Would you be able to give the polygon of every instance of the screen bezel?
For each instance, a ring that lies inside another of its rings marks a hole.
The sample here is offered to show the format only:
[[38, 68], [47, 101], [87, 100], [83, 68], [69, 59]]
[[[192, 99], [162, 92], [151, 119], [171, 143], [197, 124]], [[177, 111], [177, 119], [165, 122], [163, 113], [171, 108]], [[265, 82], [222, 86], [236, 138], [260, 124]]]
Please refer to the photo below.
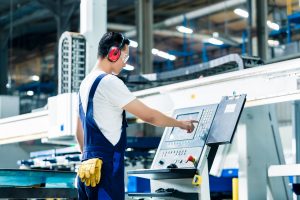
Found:
[[[176, 128], [179, 128], [177, 127], [171, 127], [170, 131], [169, 132], [165, 141], [168, 142], [173, 142], [187, 140], [193, 140], [197, 132], [199, 125], [199, 123], [198, 123], [195, 128], [193, 132], [191, 133], [186, 133], [188, 134], [192, 134], [194, 135], [190, 138], [186, 139], [187, 138], [177, 139], [170, 139], [171, 136], [173, 132]], [[202, 113], [202, 111], [197, 111], [195, 110], [191, 112], [187, 112], [177, 113], [174, 118], [178, 119], [181, 116], [186, 115], [190, 115], [198, 113], [197, 114], [197, 116], [195, 120], [199, 121], [201, 117]]]

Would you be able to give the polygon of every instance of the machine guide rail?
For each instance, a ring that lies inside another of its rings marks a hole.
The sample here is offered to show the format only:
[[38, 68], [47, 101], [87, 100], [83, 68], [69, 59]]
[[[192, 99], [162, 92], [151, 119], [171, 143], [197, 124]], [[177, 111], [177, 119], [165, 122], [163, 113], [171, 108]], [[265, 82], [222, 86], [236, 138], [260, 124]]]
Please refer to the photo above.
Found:
[[181, 192], [177, 190], [169, 189], [170, 190], [174, 190], [169, 192], [168, 191], [164, 192], [148, 193], [147, 194], [143, 193], [129, 193], [128, 196], [131, 197], [143, 197], [148, 198], [146, 197], [153, 198], [162, 198], [165, 200], [170, 199], [174, 200], [175, 199], [180, 199], [197, 200], [198, 198], [198, 194], [196, 193], [191, 193]]
[[190, 168], [191, 169], [177, 168], [169, 168], [167, 169], [146, 169], [130, 171], [129, 170], [128, 175], [138, 176], [138, 177], [151, 179], [153, 180], [170, 179], [189, 178], [193, 178], [196, 172], [196, 169]]
[[0, 198], [20, 198], [24, 199], [31, 198], [60, 198], [73, 199], [77, 199], [78, 194], [77, 193], [77, 189], [73, 188], [28, 188], [8, 187], [0, 187]]
[[75, 172], [52, 171], [42, 170], [32, 170], [10, 169], [0, 169], [0, 198], [60, 198], [75, 199], [77, 196], [77, 191], [74, 185], [74, 180], [76, 176]]

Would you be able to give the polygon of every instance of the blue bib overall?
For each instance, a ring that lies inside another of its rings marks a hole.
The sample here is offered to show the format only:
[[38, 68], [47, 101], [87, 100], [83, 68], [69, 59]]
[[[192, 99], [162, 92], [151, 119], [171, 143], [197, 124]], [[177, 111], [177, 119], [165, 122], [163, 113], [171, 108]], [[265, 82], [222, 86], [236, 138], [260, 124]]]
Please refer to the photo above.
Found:
[[[122, 124], [122, 129], [121, 136], [119, 142], [115, 146], [110, 143], [102, 133], [98, 127], [93, 117], [93, 100], [97, 87], [102, 79], [107, 74], [102, 74], [97, 77], [92, 86], [88, 98], [87, 109], [85, 114], [82, 105], [80, 95], [79, 96], [79, 111], [80, 117], [84, 131], [84, 147], [83, 151], [82, 160], [87, 160], [93, 158], [100, 158], [103, 162], [101, 172], [101, 176], [100, 183], [96, 187], [86, 186], [78, 177], [78, 195], [80, 200], [84, 200], [88, 199], [93, 200], [121, 200], [125, 198], [124, 185], [124, 155], [126, 144], [126, 130], [127, 124], [126, 120], [125, 111], [123, 111], [122, 115], [123, 119]], [[95, 109], [101, 109], [100, 107]]]

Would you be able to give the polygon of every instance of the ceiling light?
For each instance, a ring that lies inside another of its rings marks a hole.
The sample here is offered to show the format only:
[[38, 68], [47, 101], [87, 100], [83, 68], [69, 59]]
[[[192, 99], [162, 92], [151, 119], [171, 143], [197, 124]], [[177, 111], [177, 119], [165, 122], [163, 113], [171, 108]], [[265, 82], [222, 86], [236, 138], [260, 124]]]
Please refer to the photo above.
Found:
[[249, 13], [245, 10], [238, 8], [234, 10], [234, 13], [244, 18], [248, 18], [249, 17]]
[[154, 48], [152, 50], [152, 54], [155, 55], [156, 55], [163, 58], [173, 61], [176, 59], [176, 56], [170, 54], [159, 50]]
[[[172, 60], [172, 61], [176, 59], [176, 56], [172, 55], [167, 53], [154, 48], [152, 50], [152, 54], [155, 55], [159, 56], [166, 59]], [[138, 43], [136, 41], [130, 40], [130, 42], [129, 46], [136, 48], [138, 47]], [[124, 68], [125, 70], [129, 70], [130, 71], [134, 69], [134, 67], [130, 65], [127, 68], [128, 63]]]
[[156, 54], [153, 54], [163, 58], [167, 59], [172, 60], [172, 61], [176, 59], [176, 57], [175, 56], [170, 54], [163, 51], [159, 51], [159, 49]]
[[137, 48], [138, 47], [138, 43], [136, 41], [130, 40], [129, 40], [130, 41], [129, 46], [134, 47], [132, 48]]
[[158, 51], [157, 56], [159, 56], [163, 58], [169, 59], [169, 54], [165, 52], [161, 51]]
[[273, 40], [269, 39], [268, 41], [268, 45], [272, 47], [278, 47], [280, 44], [278, 40]]
[[34, 92], [30, 90], [31, 91], [27, 91], [26, 94], [29, 96], [33, 96], [34, 94]]
[[130, 71], [134, 70], [135, 67], [131, 65], [127, 64], [126, 65], [126, 66], [122, 68], [128, 71]]
[[30, 77], [31, 79], [31, 80], [35, 81], [39, 81], [40, 79], [40, 77], [36, 75], [34, 75]]
[[172, 61], [176, 59], [176, 56], [169, 54], [169, 58], [168, 59]]
[[267, 23], [268, 27], [274, 30], [278, 31], [280, 28], [280, 26], [276, 23], [272, 22], [268, 20]]
[[224, 43], [224, 42], [218, 39], [211, 37], [213, 38], [210, 38], [206, 41], [214, 45], [223, 45]]
[[176, 26], [177, 31], [182, 32], [180, 33], [185, 33], [189, 34], [193, 33], [193, 30], [184, 26]]
[[152, 54], [154, 55], [158, 55], [156, 54], [160, 51], [157, 49], [153, 48], [152, 50]]

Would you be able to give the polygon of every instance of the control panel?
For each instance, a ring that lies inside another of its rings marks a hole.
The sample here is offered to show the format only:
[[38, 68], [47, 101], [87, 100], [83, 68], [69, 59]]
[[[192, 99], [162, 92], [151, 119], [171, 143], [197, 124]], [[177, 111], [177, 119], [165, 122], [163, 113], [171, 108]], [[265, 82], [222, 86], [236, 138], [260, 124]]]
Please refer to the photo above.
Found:
[[218, 106], [218, 104], [211, 105], [195, 107], [179, 109], [174, 111], [173, 117], [179, 120], [195, 120], [199, 122], [194, 124], [195, 128], [192, 133], [188, 133], [184, 130], [177, 127], [172, 127], [166, 128], [156, 155], [152, 164], [152, 169], [179, 168], [195, 168], [201, 155], [202, 150], [206, 142], [207, 137], [213, 120]]
[[[210, 199], [209, 187], [205, 184], [201, 184], [202, 180], [206, 183], [209, 182], [209, 171], [211, 167], [210, 162], [214, 160], [218, 145], [226, 143], [231, 143], [240, 117], [246, 101], [246, 95], [235, 95], [231, 97], [226, 96], [222, 98], [221, 102], [217, 104], [179, 109], [174, 111], [173, 117], [179, 120], [194, 120], [198, 122], [194, 124], [195, 128], [191, 133], [176, 127], [167, 127], [164, 132], [150, 169], [146, 169], [130, 171], [127, 173], [130, 175], [151, 179], [150, 183], [151, 187], [151, 193], [128, 193], [129, 196], [165, 199]], [[192, 187], [192, 184], [198, 187]]]
[[152, 164], [152, 169], [181, 168], [196, 168], [198, 164], [202, 151], [205, 145], [215, 145], [227, 143], [231, 143], [233, 136], [246, 101], [246, 95], [237, 95], [229, 97], [227, 96], [223, 97], [220, 103], [211, 105], [179, 109], [174, 111], [173, 117], [179, 120], [195, 120], [199, 122], [195, 124], [195, 128], [192, 133], [188, 133], [184, 130], [176, 127], [170, 127], [165, 129], [164, 133]]

